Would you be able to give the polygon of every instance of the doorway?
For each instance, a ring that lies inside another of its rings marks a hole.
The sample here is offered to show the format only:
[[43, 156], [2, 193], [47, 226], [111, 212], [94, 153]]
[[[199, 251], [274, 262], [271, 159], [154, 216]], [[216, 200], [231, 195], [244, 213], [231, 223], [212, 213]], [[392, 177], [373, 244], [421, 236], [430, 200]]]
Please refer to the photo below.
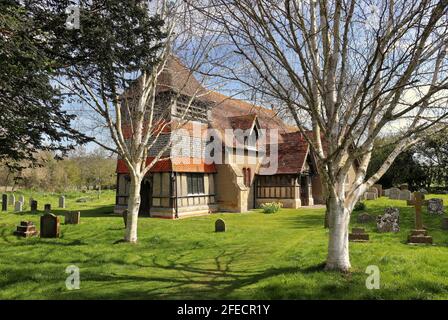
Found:
[[303, 174], [300, 178], [300, 187], [301, 205], [304, 206], [309, 206], [309, 200], [310, 196], [309, 191], [309, 177], [304, 175]]
[[150, 210], [152, 203], [152, 186], [151, 179], [149, 178], [145, 178], [142, 182], [140, 193], [141, 200], [139, 212], [139, 216], [144, 216], [149, 217], [150, 215]]

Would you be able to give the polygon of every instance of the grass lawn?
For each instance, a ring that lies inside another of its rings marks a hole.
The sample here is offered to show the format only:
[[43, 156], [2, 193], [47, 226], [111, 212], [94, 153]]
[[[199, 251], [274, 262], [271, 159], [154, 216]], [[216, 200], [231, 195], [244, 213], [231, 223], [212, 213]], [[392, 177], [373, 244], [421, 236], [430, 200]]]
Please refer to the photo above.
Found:
[[[434, 239], [435, 246], [411, 246], [404, 243], [413, 224], [413, 210], [402, 201], [395, 201], [384, 198], [374, 201], [367, 201], [367, 212], [377, 215], [388, 205], [400, 207], [401, 217], [401, 231], [397, 234], [378, 234], [374, 222], [364, 226], [370, 234], [370, 243], [349, 243], [353, 273], [346, 275], [321, 270], [326, 256], [328, 231], [323, 228], [323, 209], [282, 210], [270, 215], [256, 211], [242, 214], [219, 214], [173, 221], [160, 219], [143, 218], [139, 219], [139, 243], [135, 245], [116, 242], [123, 237], [124, 228], [122, 217], [112, 214], [114, 192], [106, 191], [98, 201], [96, 193], [72, 193], [67, 195], [67, 210], [81, 210], [81, 225], [61, 225], [62, 235], [61, 239], [18, 238], [12, 234], [20, 220], [32, 220], [39, 226], [39, 214], [5, 212], [0, 212], [0, 299], [236, 299], [448, 299], [448, 232], [440, 229], [440, 217], [430, 217], [424, 211], [424, 222]], [[65, 288], [65, 267], [76, 264], [80, 269], [81, 289], [70, 291]], [[381, 272], [381, 290], [368, 290], [365, 286], [367, 265], [377, 265]], [[32, 194], [39, 202], [39, 208], [50, 201], [53, 208], [57, 208], [57, 194]], [[226, 220], [228, 232], [214, 233], [214, 220], [219, 217]], [[29, 210], [29, 193], [27, 193], [25, 210]], [[82, 197], [88, 198], [84, 204], [75, 201]], [[55, 209], [53, 213], [62, 215], [64, 211]], [[448, 196], [441, 196], [447, 204]], [[356, 212], [351, 220], [356, 221]]]

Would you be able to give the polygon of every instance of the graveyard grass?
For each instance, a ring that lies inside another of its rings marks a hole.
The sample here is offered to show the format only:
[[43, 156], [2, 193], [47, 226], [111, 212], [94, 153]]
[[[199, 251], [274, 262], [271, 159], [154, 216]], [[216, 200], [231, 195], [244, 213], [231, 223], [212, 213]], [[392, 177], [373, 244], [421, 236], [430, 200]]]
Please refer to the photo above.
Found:
[[[112, 191], [105, 191], [98, 200], [95, 193], [67, 193], [67, 210], [81, 210], [81, 225], [64, 225], [62, 220], [60, 239], [18, 238], [12, 234], [20, 220], [33, 220], [39, 227], [39, 214], [24, 213], [0, 212], [0, 299], [243, 299], [448, 299], [448, 231], [441, 231], [441, 217], [429, 217], [423, 209], [423, 220], [434, 240], [436, 246], [412, 246], [406, 244], [406, 238], [413, 225], [413, 209], [406, 206], [405, 201], [381, 199], [366, 202], [367, 212], [374, 215], [381, 214], [386, 206], [392, 205], [400, 208], [401, 230], [398, 234], [381, 234], [376, 232], [375, 222], [364, 225], [371, 238], [370, 243], [349, 243], [353, 271], [349, 274], [322, 271], [326, 255], [328, 231], [323, 228], [323, 209], [283, 209], [274, 214], [264, 214], [259, 211], [241, 214], [220, 214], [177, 220], [139, 218], [139, 243], [135, 245], [119, 242], [123, 237], [123, 221], [120, 216], [111, 214], [115, 195]], [[69, 264], [80, 267], [81, 289], [69, 291], [65, 288], [66, 268]], [[377, 265], [381, 272], [381, 290], [366, 290], [366, 268], [370, 265]], [[51, 201], [54, 214], [62, 215], [64, 211], [57, 209], [58, 194], [32, 194], [39, 202], [39, 209]], [[214, 222], [218, 217], [226, 220], [227, 232], [214, 233]], [[356, 217], [359, 213], [354, 213], [352, 226], [357, 226]], [[75, 201], [80, 198], [86, 198], [87, 202], [81, 203]], [[448, 204], [448, 196], [437, 196], [442, 198]], [[27, 202], [31, 193], [25, 192]], [[29, 202], [24, 208], [29, 211]]]

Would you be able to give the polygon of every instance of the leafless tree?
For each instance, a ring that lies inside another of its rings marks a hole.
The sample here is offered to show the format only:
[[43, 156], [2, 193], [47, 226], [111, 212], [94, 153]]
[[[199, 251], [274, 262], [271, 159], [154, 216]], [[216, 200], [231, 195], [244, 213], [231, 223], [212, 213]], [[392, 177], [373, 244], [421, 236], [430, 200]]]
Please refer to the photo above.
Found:
[[[228, 57], [220, 62], [221, 76], [237, 81], [256, 92], [259, 97], [276, 101], [276, 108], [287, 110], [307, 140], [316, 159], [319, 174], [322, 179], [329, 221], [329, 238], [326, 268], [344, 271], [350, 270], [348, 234], [350, 216], [357, 201], [388, 169], [399, 154], [427, 135], [444, 127], [448, 111], [446, 98], [447, 88], [447, 0], [383, 0], [379, 1], [357, 0], [203, 0], [189, 3], [226, 30], [228, 46], [221, 52]], [[392, 131], [395, 135], [394, 148], [378, 171], [371, 176], [366, 176], [375, 139]], [[355, 170], [354, 183], [347, 186], [345, 182], [352, 166]]]

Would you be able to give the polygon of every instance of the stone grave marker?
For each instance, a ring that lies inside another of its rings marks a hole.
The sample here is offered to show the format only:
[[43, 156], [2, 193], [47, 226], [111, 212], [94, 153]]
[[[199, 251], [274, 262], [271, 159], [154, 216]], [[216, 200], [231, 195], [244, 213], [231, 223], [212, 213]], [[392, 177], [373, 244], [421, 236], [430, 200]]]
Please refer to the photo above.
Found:
[[225, 232], [226, 230], [226, 225], [224, 220], [222, 219], [217, 219], [215, 222], [215, 232]]
[[38, 209], [38, 204], [37, 200], [32, 200], [30, 205], [31, 209], [31, 212], [36, 212]]
[[378, 198], [377, 193], [378, 192], [366, 192], [364, 198], [366, 200], [376, 200]]
[[5, 194], [3, 194], [2, 197], [2, 211], [7, 211], [8, 201], [8, 196]]
[[14, 231], [14, 235], [27, 238], [27, 237], [31, 237], [37, 235], [38, 235], [38, 231], [37, 231], [33, 222], [29, 221], [21, 221], [19, 227], [18, 225], [16, 231]]
[[428, 214], [433, 215], [443, 215], [444, 213], [443, 199], [435, 198], [431, 199], [430, 198], [427, 202]]
[[19, 201], [15, 203], [15, 212], [22, 212], [23, 210], [23, 206], [22, 202]]
[[64, 208], [66, 207], [65, 202], [65, 196], [60, 196], [59, 199], [59, 208]]
[[399, 188], [401, 189], [399, 190], [408, 190], [409, 188], [408, 184], [406, 183], [402, 184], [401, 184]]
[[414, 193], [415, 203], [415, 229], [411, 230], [411, 234], [408, 237], [408, 244], [432, 244], [433, 242], [432, 236], [427, 236], [427, 230], [424, 229], [423, 226], [421, 210], [423, 204], [423, 200], [424, 196], [422, 193], [416, 192]]
[[358, 242], [365, 242], [369, 240], [369, 235], [366, 233], [364, 228], [352, 228], [352, 233], [349, 234], [349, 241]]
[[383, 195], [383, 189], [381, 184], [375, 184], [374, 183], [373, 188], [376, 188], [377, 189], [378, 197], [384, 196]]
[[407, 200], [405, 201], [413, 200], [413, 196], [412, 193], [408, 190], [401, 190], [399, 197], [400, 200]]
[[44, 211], [47, 213], [51, 213], [51, 204], [45, 204], [44, 207]]
[[18, 199], [19, 202], [22, 202], [23, 205], [25, 205], [25, 197], [22, 195], [20, 195]]
[[428, 191], [426, 189], [422, 188], [418, 191], [423, 194], [428, 194]]
[[373, 221], [373, 217], [370, 214], [366, 213], [362, 213], [358, 215], [357, 220], [358, 223], [367, 223]]
[[400, 216], [398, 208], [394, 208], [390, 207], [385, 209], [384, 214], [377, 217], [377, 226], [378, 232], [398, 232], [400, 231], [399, 220], [399, 216]]
[[399, 199], [401, 190], [397, 188], [391, 188], [389, 192], [389, 198], [392, 199], [398, 200]]
[[16, 201], [15, 196], [14, 194], [10, 194], [9, 197], [9, 199], [8, 204], [12, 206], [15, 206]]
[[76, 212], [66, 212], [65, 215], [65, 219], [64, 223], [67, 224], [79, 224], [80, 222], [80, 212], [78, 211]]
[[448, 217], [443, 217], [442, 220], [442, 229], [444, 230], [448, 230]]
[[390, 195], [390, 189], [385, 189], [384, 192], [384, 196], [389, 197]]
[[60, 235], [60, 218], [57, 216], [53, 214], [49, 213], [45, 213], [40, 219], [40, 234], [41, 238], [58, 238]]

